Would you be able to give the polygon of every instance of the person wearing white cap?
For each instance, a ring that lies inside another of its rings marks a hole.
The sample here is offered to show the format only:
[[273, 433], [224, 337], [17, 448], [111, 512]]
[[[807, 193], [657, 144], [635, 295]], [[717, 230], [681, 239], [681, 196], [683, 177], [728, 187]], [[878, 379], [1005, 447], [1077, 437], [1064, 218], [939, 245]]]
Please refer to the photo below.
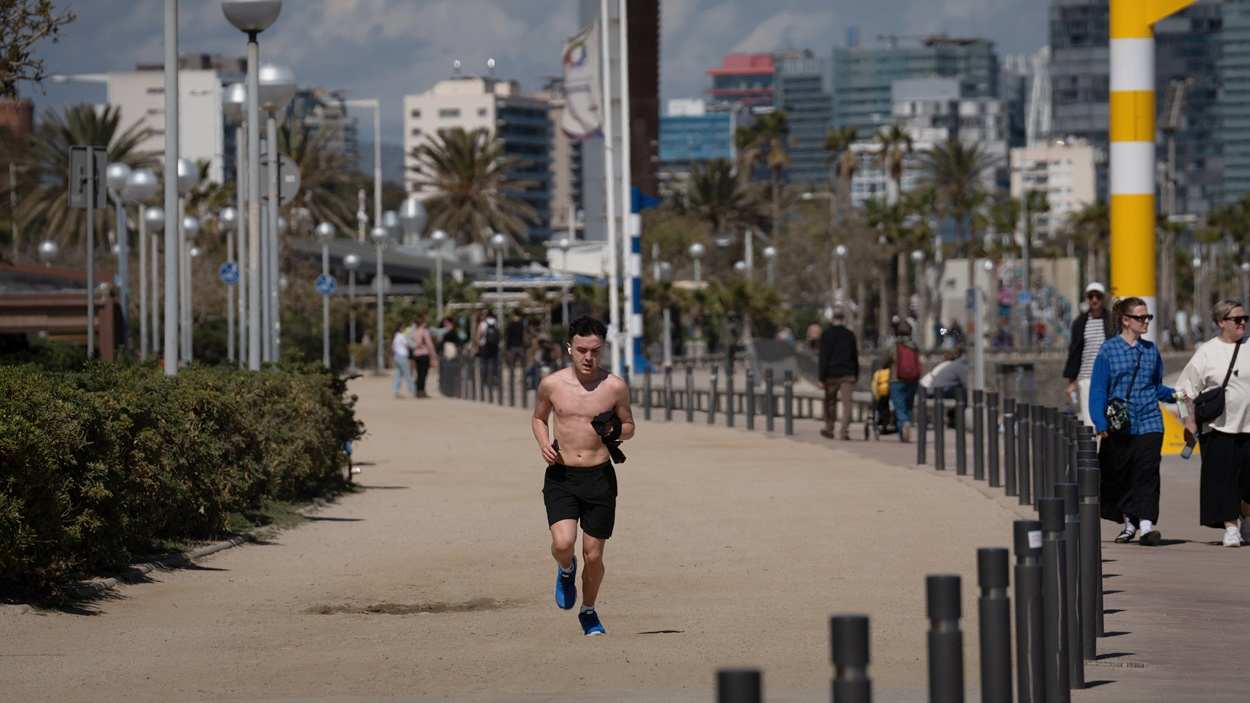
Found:
[[1063, 375], [1068, 381], [1067, 394], [1070, 398], [1076, 395], [1082, 421], [1087, 425], [1093, 425], [1089, 412], [1090, 383], [1094, 362], [1104, 341], [1115, 334], [1111, 317], [1108, 313], [1105, 305], [1106, 297], [1105, 287], [1100, 282], [1089, 282], [1084, 293], [1088, 309], [1074, 320], [1071, 331], [1068, 355]]

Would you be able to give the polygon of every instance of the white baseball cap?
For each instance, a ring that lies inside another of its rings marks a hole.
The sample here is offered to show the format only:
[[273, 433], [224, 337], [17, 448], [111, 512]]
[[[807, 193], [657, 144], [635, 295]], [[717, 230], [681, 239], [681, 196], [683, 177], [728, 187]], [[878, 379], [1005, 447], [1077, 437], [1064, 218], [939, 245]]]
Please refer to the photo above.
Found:
[[1102, 283], [1096, 282], [1090, 282], [1086, 287], [1084, 292], [1087, 294], [1091, 292], [1096, 292], [1100, 294], [1105, 296], [1106, 292], [1105, 288]]

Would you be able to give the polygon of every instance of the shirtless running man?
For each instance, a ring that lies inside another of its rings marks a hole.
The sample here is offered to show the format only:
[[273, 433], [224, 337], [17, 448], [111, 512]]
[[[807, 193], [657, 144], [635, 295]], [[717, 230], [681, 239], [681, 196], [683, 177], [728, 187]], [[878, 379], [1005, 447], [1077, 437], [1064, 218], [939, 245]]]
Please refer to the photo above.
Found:
[[[582, 527], [583, 601], [578, 617], [586, 637], [606, 633], [595, 610], [596, 598], [604, 576], [603, 549], [613, 530], [618, 485], [611, 457], [614, 449], [618, 462], [624, 460], [616, 445], [634, 436], [635, 426], [630, 409], [628, 388], [622, 379], [600, 368], [600, 355], [606, 340], [606, 328], [600, 321], [585, 316], [571, 322], [567, 347], [573, 365], [549, 375], [539, 384], [531, 426], [546, 467], [543, 493], [552, 539], [551, 552], [558, 564], [554, 599], [561, 609], [573, 609], [577, 598], [576, 580], [577, 562], [574, 552], [579, 519]], [[554, 433], [548, 425], [548, 417], [554, 412]]]

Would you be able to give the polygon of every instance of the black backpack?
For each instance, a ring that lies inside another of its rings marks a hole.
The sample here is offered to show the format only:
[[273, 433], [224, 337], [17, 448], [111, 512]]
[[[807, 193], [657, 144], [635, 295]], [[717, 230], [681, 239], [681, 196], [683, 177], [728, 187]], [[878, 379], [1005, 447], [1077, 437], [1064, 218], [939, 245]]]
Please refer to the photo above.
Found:
[[500, 334], [497, 325], [491, 325], [487, 327], [483, 347], [493, 350], [497, 350], [500, 342]]

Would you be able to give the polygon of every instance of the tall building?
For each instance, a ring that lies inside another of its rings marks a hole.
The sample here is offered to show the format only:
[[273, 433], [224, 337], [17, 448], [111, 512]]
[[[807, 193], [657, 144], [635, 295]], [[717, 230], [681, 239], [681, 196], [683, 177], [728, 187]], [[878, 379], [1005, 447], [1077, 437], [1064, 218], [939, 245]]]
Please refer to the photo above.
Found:
[[[206, 160], [210, 163], [208, 179], [221, 184], [226, 178], [226, 132], [222, 104], [224, 77], [213, 69], [179, 69], [179, 157], [197, 162]], [[119, 133], [141, 122], [151, 129], [151, 135], [137, 146], [138, 150], [161, 154], [165, 148], [165, 113], [163, 71], [158, 66], [107, 74], [107, 103], [120, 109]]]
[[343, 93], [339, 91], [331, 91], [320, 88], [307, 88], [298, 90], [289, 107], [288, 118], [292, 124], [308, 129], [311, 135], [315, 135], [325, 129], [328, 149], [340, 155], [353, 167], [358, 163], [359, 157], [357, 118], [349, 114]]
[[1222, 86], [1219, 101], [1224, 188], [1220, 194], [1220, 200], [1225, 203], [1233, 202], [1250, 192], [1250, 0], [1225, 0], [1223, 7], [1223, 22], [1220, 40], [1221, 53], [1219, 71]]
[[789, 147], [790, 164], [787, 170], [787, 178], [792, 182], [803, 184], [826, 184], [829, 179], [828, 153], [824, 149], [825, 140], [832, 121], [832, 99], [825, 87], [826, 67], [822, 61], [814, 57], [811, 51], [781, 53], [776, 58], [774, 83], [775, 89], [774, 106], [786, 113], [790, 130]]
[[727, 112], [708, 112], [704, 101], [700, 99], [675, 99], [669, 101], [665, 115], [661, 117], [659, 152], [659, 194], [668, 196], [681, 189], [696, 165], [719, 159], [730, 160], [732, 156], [731, 114]]
[[1071, 216], [1097, 200], [1094, 150], [1088, 143], [1059, 141], [1011, 149], [1011, 182], [1010, 193], [1013, 198], [1022, 199], [1027, 191], [1038, 191], [1046, 194], [1049, 211], [1035, 216], [1036, 232], [1052, 239], [1060, 233]]
[[567, 236], [575, 240], [578, 227], [578, 213], [582, 208], [581, 185], [581, 146], [568, 138], [560, 127], [563, 111], [566, 105], [563, 78], [552, 78], [542, 90], [535, 93], [533, 97], [545, 101], [548, 106], [549, 129], [552, 136], [550, 167], [550, 196], [551, 228], [553, 237]]
[[419, 193], [410, 170], [416, 163], [410, 153], [418, 146], [443, 130], [462, 128], [467, 131], [483, 127], [502, 143], [505, 155], [515, 158], [519, 164], [510, 176], [529, 185], [517, 194], [535, 210], [538, 220], [532, 224], [529, 234], [530, 240], [541, 240], [549, 237], [551, 217], [550, 128], [547, 101], [522, 95], [518, 82], [478, 76], [458, 76], [436, 83], [428, 92], [404, 97], [404, 142], [406, 187], [410, 192]]
[[853, 127], [865, 138], [892, 123], [892, 86], [895, 81], [916, 78], [945, 77], [959, 79], [961, 94], [970, 97], [999, 97], [999, 65], [993, 42], [984, 39], [932, 36], [922, 40], [919, 46], [900, 46], [898, 37], [887, 47], [861, 48], [835, 48], [832, 53], [833, 127], [838, 128]]
[[723, 56], [721, 65], [706, 70], [712, 84], [706, 91], [712, 110], [728, 110], [737, 105], [756, 110], [772, 107], [775, 103], [775, 79], [776, 69], [773, 55], [766, 53], [734, 53]]

